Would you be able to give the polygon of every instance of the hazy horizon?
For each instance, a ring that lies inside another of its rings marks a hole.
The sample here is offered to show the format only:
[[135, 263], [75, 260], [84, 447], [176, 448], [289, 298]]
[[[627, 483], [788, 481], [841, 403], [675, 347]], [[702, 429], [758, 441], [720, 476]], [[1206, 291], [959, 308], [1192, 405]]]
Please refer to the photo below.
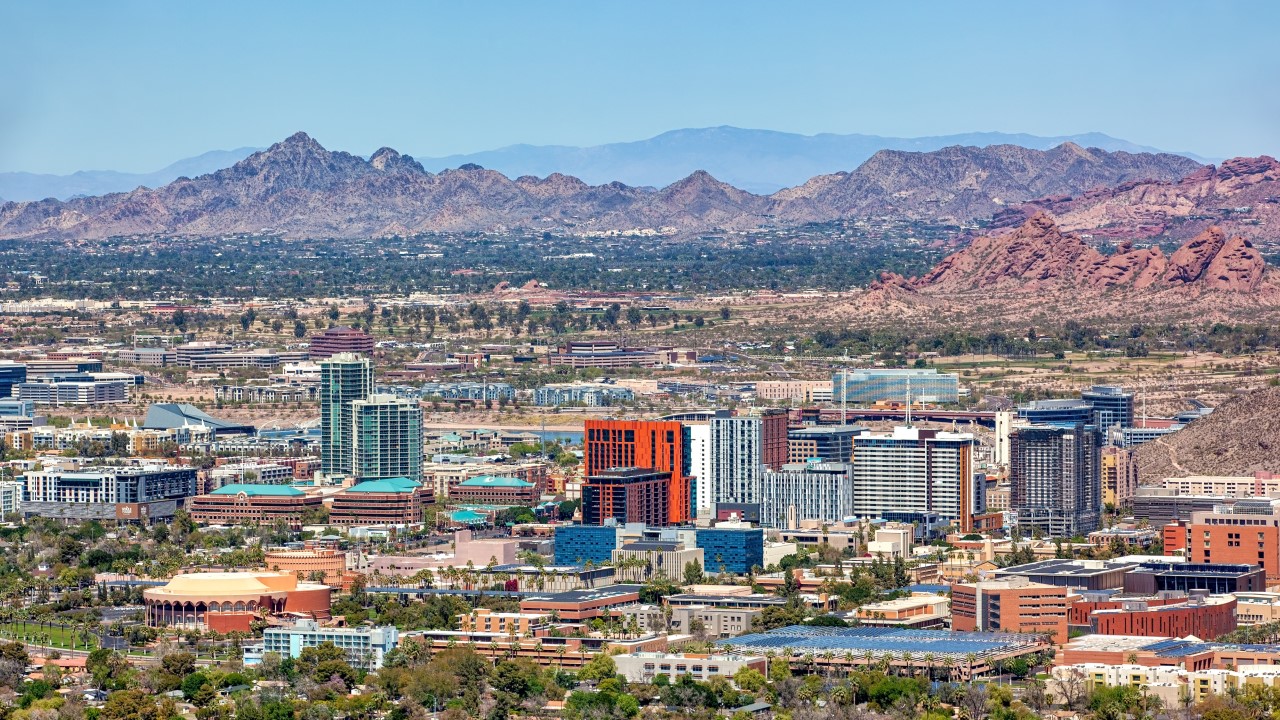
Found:
[[677, 129], [727, 125], [812, 135], [824, 133], [910, 137], [992, 132], [1058, 136], [1095, 132], [1165, 150], [1217, 157], [1278, 153], [1280, 98], [1266, 90], [1280, 71], [1266, 34], [1280, 19], [1280, 7], [1264, 3], [1196, 4], [1087, 2], [1067, 7], [994, 3], [977, 8], [945, 3], [867, 6], [820, 2], [782, 13], [772, 3], [526, 4], [449, 5], [396, 3], [369, 8], [317, 3], [174, 5], [149, 2], [0, 5], [0, 64], [8, 81], [0, 113], [0, 170], [64, 174], [82, 170], [149, 172], [211, 150], [267, 146], [301, 129], [331, 149], [367, 154], [384, 145], [421, 157], [468, 154], [517, 144], [587, 146], [639, 140]]

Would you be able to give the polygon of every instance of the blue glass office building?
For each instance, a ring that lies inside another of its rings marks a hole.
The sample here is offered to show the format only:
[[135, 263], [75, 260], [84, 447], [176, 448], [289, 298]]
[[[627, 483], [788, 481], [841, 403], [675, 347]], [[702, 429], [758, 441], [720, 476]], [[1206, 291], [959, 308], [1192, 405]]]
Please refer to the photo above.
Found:
[[555, 531], [554, 554], [555, 565], [580, 565], [590, 561], [597, 565], [606, 564], [612, 561], [612, 551], [617, 548], [617, 527], [608, 525], [576, 525], [558, 526]]
[[15, 385], [23, 383], [27, 381], [27, 368], [24, 364], [8, 362], [0, 362], [0, 397], [4, 398], [13, 397], [13, 389]]
[[696, 546], [704, 551], [704, 570], [709, 573], [725, 572], [742, 575], [749, 573], [752, 567], [764, 567], [763, 549], [764, 537], [762, 528], [699, 528], [696, 532]]
[[938, 373], [936, 369], [855, 369], [844, 371], [838, 371], [833, 374], [833, 402], [838, 403], [846, 402], [851, 403], [906, 402], [909, 393], [913, 402], [942, 403], [957, 403], [959, 398], [958, 375]]

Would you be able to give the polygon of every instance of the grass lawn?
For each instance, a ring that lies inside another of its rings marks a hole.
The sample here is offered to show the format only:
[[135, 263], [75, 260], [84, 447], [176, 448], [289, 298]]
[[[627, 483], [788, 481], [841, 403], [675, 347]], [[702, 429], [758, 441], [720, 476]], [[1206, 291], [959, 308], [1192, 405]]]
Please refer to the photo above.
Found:
[[28, 643], [68, 649], [84, 650], [96, 647], [97, 643], [96, 637], [91, 638], [90, 643], [87, 647], [83, 641], [78, 638], [73, 639], [74, 631], [70, 629], [56, 626], [41, 626], [35, 623], [18, 623], [0, 623], [0, 639], [8, 641], [24, 641]]

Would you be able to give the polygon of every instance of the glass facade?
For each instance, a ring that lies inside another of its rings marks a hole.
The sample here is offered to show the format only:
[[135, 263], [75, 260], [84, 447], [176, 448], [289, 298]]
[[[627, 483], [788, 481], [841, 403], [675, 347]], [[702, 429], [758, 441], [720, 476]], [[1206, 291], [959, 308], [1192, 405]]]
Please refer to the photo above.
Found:
[[726, 572], [741, 575], [749, 573], [753, 567], [764, 567], [763, 548], [764, 536], [761, 528], [704, 528], [696, 530], [696, 546], [703, 550], [703, 564], [706, 571], [710, 573]]
[[366, 399], [374, 390], [374, 376], [372, 362], [367, 358], [348, 353], [339, 353], [320, 363], [321, 448], [321, 472], [332, 474], [351, 472], [353, 453], [352, 419], [351, 405], [353, 401]]
[[854, 369], [834, 373], [832, 401], [836, 403], [906, 402], [909, 394], [913, 402], [944, 403], [956, 403], [959, 399], [958, 375], [938, 373], [936, 369]]
[[385, 478], [403, 477], [420, 482], [422, 478], [422, 410], [415, 401], [404, 400], [390, 395], [376, 395], [366, 400], [358, 400], [351, 403], [353, 429], [352, 466], [350, 470], [359, 480]]
[[617, 526], [587, 525], [558, 526], [555, 531], [554, 558], [555, 565], [579, 565], [589, 561], [598, 565], [611, 563], [612, 551], [617, 548]]

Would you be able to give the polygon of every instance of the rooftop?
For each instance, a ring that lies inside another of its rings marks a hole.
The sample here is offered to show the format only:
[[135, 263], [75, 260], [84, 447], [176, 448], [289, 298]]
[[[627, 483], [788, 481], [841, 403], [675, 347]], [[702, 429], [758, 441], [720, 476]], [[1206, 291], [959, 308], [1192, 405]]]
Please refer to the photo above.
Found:
[[1002, 568], [996, 571], [997, 576], [1022, 575], [1046, 575], [1084, 577], [1100, 575], [1120, 569], [1136, 567], [1137, 563], [1123, 563], [1095, 560], [1051, 559]]
[[644, 586], [631, 584], [619, 584], [599, 588], [574, 590], [562, 592], [525, 596], [524, 601], [561, 602], [587, 602], [597, 600], [604, 600], [621, 597], [630, 594], [639, 594]]
[[295, 488], [285, 485], [247, 484], [229, 484], [211, 492], [210, 495], [231, 496], [242, 494], [253, 497], [285, 497], [302, 496], [306, 494]]
[[807, 626], [790, 626], [767, 632], [745, 635], [720, 641], [719, 645], [730, 646], [739, 651], [756, 652], [774, 651], [792, 655], [828, 652], [870, 653], [879, 657], [901, 657], [904, 652], [921, 657], [929, 653], [938, 658], [964, 658], [970, 654], [982, 658], [1038, 646], [1042, 643], [1033, 635], [996, 632], [955, 632], [943, 630], [917, 630], [886, 627], [836, 628]]
[[348, 493], [402, 493], [411, 492], [421, 487], [420, 483], [404, 477], [395, 477], [362, 482], [345, 490]]
[[470, 478], [460, 483], [459, 487], [491, 487], [522, 488], [533, 487], [534, 483], [528, 482], [517, 478], [485, 475]]

